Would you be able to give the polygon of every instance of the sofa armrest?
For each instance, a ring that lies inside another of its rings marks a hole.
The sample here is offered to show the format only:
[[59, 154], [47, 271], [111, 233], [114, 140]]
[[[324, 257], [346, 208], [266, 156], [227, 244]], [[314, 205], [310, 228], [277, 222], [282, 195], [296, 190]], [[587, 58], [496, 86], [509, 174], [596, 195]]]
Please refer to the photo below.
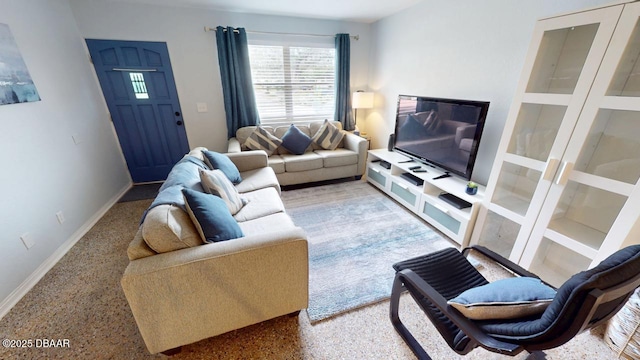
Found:
[[344, 148], [351, 150], [357, 153], [358, 157], [357, 172], [362, 175], [365, 171], [367, 155], [368, 147], [368, 141], [361, 137], [352, 133], [342, 130], [346, 133], [343, 140]]
[[236, 153], [241, 152], [241, 145], [238, 140], [234, 137], [233, 137], [228, 140], [228, 147], [227, 152], [230, 153]]
[[128, 265], [121, 281], [124, 292], [145, 343], [151, 353], [157, 353], [306, 308], [308, 304], [308, 245], [304, 231], [298, 227], [285, 230], [272, 232], [160, 254], [132, 261]]
[[252, 150], [248, 151], [245, 151], [228, 153], [226, 154], [230, 159], [236, 166], [240, 172], [258, 169], [268, 166], [268, 157], [265, 151], [259, 150]]

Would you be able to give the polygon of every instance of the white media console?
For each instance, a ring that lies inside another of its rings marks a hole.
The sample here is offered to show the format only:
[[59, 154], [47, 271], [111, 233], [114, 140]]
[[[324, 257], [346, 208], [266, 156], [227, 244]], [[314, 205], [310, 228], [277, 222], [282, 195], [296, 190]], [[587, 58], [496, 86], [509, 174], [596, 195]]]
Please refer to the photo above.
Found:
[[[450, 177], [435, 179], [434, 178], [444, 174], [443, 170], [414, 161], [402, 154], [384, 149], [377, 149], [368, 151], [367, 170], [367, 181], [381, 190], [459, 244], [463, 247], [468, 245], [478, 210], [481, 205], [484, 195], [484, 187], [479, 185], [477, 194], [471, 195], [466, 193], [466, 180], [455, 175]], [[471, 206], [460, 209], [438, 197], [446, 192], [456, 198], [468, 202]], [[404, 173], [408, 173], [423, 181], [423, 185], [416, 185], [401, 175]], [[419, 165], [428, 172], [414, 172], [409, 169]], [[382, 166], [380, 162], [387, 162], [389, 168]]]

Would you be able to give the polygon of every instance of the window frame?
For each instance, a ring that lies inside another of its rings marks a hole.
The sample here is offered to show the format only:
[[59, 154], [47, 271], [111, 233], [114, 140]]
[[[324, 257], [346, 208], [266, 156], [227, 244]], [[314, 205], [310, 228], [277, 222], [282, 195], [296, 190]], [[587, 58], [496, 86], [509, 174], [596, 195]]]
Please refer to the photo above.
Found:
[[[303, 124], [326, 119], [333, 120], [334, 116], [336, 96], [335, 93], [335, 69], [336, 63], [334, 55], [333, 67], [334, 69], [333, 73], [334, 81], [332, 85], [333, 89], [333, 106], [330, 114], [324, 115], [318, 115], [317, 118], [296, 119], [293, 112], [293, 102], [291, 98], [293, 96], [291, 78], [291, 65], [289, 49], [293, 47], [320, 48], [331, 49], [335, 51], [334, 38], [325, 36], [311, 37], [306, 36], [302, 37], [288, 35], [262, 34], [250, 34], [248, 41], [249, 48], [254, 45], [263, 46], [283, 46], [283, 57], [285, 97], [285, 118], [272, 119], [260, 117], [262, 125], [277, 126], [295, 124]], [[252, 84], [255, 92], [255, 80], [252, 75]], [[291, 100], [287, 102], [287, 97]], [[289, 91], [285, 90], [289, 87]]]

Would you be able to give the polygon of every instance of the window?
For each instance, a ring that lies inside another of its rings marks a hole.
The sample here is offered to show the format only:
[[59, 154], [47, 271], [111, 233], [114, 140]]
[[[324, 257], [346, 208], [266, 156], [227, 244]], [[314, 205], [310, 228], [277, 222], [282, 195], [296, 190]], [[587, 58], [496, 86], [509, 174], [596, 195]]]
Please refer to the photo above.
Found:
[[130, 77], [133, 87], [136, 99], [149, 99], [149, 97], [144, 79], [143, 73], [135, 73], [131, 72], [133, 73], [129, 73]]
[[334, 80], [335, 59], [335, 48], [295, 46], [291, 45], [251, 44], [249, 49], [252, 77], [258, 110], [262, 123], [282, 123], [305, 122], [316, 120], [333, 119], [335, 107]]

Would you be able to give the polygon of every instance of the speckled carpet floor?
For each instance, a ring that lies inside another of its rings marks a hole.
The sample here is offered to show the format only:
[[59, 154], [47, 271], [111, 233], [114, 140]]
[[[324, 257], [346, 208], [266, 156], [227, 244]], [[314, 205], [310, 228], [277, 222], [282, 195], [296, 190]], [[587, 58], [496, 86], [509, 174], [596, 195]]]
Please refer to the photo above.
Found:
[[[0, 322], [0, 336], [4, 339], [69, 339], [69, 348], [37, 348], [11, 349], [0, 347], [0, 359], [141, 359], [164, 358], [166, 356], [149, 354], [139, 333], [119, 283], [122, 274], [127, 264], [126, 249], [136, 230], [141, 215], [150, 203], [150, 199], [116, 204]], [[173, 359], [414, 359], [413, 355], [390, 325], [387, 300], [311, 325], [306, 314], [295, 318], [284, 316], [185, 346]], [[406, 294], [400, 300], [400, 317], [434, 359], [510, 359], [481, 349], [476, 349], [465, 357], [460, 357], [450, 350], [415, 303]], [[614, 359], [615, 355], [597, 334], [586, 332], [560, 348], [547, 351], [547, 359]], [[482, 271], [489, 280], [505, 276], [489, 265]], [[527, 354], [520, 354], [516, 359], [525, 359]]]

